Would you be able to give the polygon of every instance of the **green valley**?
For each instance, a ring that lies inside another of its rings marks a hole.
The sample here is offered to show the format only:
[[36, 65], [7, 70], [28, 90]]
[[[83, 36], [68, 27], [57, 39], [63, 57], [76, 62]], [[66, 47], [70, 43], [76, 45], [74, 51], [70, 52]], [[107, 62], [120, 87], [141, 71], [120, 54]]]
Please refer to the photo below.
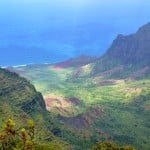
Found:
[[[63, 136], [66, 140], [72, 144], [74, 143], [78, 145], [78, 138], [80, 137], [83, 144], [82, 146], [75, 149], [87, 149], [89, 144], [92, 145], [93, 142], [108, 140], [112, 140], [121, 144], [126, 144], [133, 145], [138, 148], [144, 148], [145, 150], [149, 148], [149, 139], [148, 137], [150, 133], [148, 123], [149, 119], [150, 103], [150, 80], [146, 79], [137, 80], [125, 79], [106, 79], [100, 76], [90, 77], [84, 72], [89, 73], [90, 66], [85, 66], [80, 68], [84, 73], [77, 76], [73, 77], [77, 71], [75, 68], [57, 68], [51, 65], [42, 65], [44, 66], [32, 65], [34, 66], [20, 67], [16, 68], [17, 72], [23, 76], [29, 79], [35, 86], [38, 91], [42, 92], [44, 97], [47, 109], [51, 112], [55, 113], [58, 117], [64, 124], [65, 132]], [[74, 141], [70, 141], [70, 135], [72, 139], [74, 135]]]
[[[68, 143], [71, 148], [75, 150], [87, 150], [89, 149], [98, 142], [112, 141], [120, 145], [132, 145], [138, 150], [149, 150], [150, 136], [150, 75], [150, 23], [140, 28], [136, 33], [127, 36], [119, 35], [114, 41], [106, 53], [101, 57], [82, 56], [55, 64], [40, 64], [12, 67], [7, 68], [9, 71], [18, 73], [21, 76], [25, 78], [35, 86], [36, 90], [34, 88], [31, 89], [27, 86], [21, 86], [21, 89], [26, 89], [21, 96], [24, 99], [19, 99], [16, 104], [19, 110], [17, 114], [20, 110], [20, 105], [28, 115], [32, 116], [34, 120], [38, 121], [51, 135], [59, 141]], [[41, 103], [31, 104], [28, 105], [29, 99], [26, 95], [31, 92], [32, 100], [36, 91], [38, 91], [42, 93], [44, 99], [43, 103], [39, 94]], [[10, 97], [17, 98], [14, 91]], [[30, 106], [34, 106], [31, 112], [30, 110]], [[46, 132], [40, 130], [41, 135]], [[9, 106], [8, 111], [13, 108], [9, 105]], [[7, 102], [7, 98], [3, 101]], [[45, 138], [45, 134], [41, 136]], [[103, 146], [107, 146], [106, 142]]]

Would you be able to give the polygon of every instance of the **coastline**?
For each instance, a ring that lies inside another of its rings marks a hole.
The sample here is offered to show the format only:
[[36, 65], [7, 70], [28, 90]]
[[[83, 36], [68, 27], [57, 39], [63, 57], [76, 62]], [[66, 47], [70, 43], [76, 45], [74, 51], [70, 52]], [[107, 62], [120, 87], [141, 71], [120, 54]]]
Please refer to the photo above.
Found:
[[29, 63], [29, 64], [15, 65], [10, 66], [12, 65], [5, 66], [1, 66], [0, 64], [0, 68], [4, 68], [2, 69], [9, 68], [13, 68], [26, 67], [32, 65], [49, 65], [53, 63], [36, 63], [38, 64], [34, 63]]

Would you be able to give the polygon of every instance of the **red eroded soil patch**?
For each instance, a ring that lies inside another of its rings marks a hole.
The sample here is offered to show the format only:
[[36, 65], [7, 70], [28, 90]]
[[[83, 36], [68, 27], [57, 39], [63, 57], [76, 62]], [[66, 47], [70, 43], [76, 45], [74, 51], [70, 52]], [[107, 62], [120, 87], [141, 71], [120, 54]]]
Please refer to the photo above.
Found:
[[44, 97], [46, 106], [46, 108], [49, 112], [50, 111], [57, 113], [63, 116], [68, 116], [76, 113], [76, 109], [74, 109], [74, 106], [77, 105], [81, 104], [83, 102], [77, 98], [74, 97], [70, 98], [65, 98], [60, 96], [54, 95], [48, 95]]
[[52, 98], [49, 97], [45, 98], [45, 101], [47, 108], [52, 107], [54, 106], [51, 106], [55, 103], [56, 103], [61, 106], [64, 105], [61, 103], [65, 102], [63, 103], [67, 103], [71, 105], [73, 105], [71, 104], [77, 105], [81, 103], [81, 100], [77, 98], [73, 97], [71, 98], [67, 98], [65, 99], [64, 97], [63, 101], [56, 98]]
[[66, 101], [71, 102], [73, 104], [77, 105], [81, 103], [81, 100], [77, 98], [73, 97], [71, 98], [66, 99]]
[[64, 122], [70, 126], [77, 128], [83, 128], [90, 127], [93, 123], [94, 122], [98, 119], [102, 117], [104, 113], [103, 109], [99, 106], [93, 106], [90, 108], [84, 113], [75, 117], [64, 117], [60, 116], [60, 118], [58, 119], [60, 119]]
[[55, 69], [60, 69], [69, 67], [72, 63], [72, 60], [68, 60], [60, 63], [58, 63], [55, 65], [54, 66]]
[[55, 64], [54, 68], [59, 68], [59, 69], [63, 68], [72, 67], [80, 67], [90, 63], [96, 60], [98, 58], [94, 57], [93, 57], [82, 55], [78, 57], [73, 59], [70, 59], [66, 61], [59, 63]]
[[56, 104], [62, 105], [61, 101], [57, 100], [59, 99], [51, 98], [46, 98], [45, 100], [46, 108], [48, 108], [52, 107], [53, 103], [58, 103]]
[[101, 81], [95, 84], [98, 86], [113, 85], [116, 84], [117, 81], [115, 80], [105, 80]]

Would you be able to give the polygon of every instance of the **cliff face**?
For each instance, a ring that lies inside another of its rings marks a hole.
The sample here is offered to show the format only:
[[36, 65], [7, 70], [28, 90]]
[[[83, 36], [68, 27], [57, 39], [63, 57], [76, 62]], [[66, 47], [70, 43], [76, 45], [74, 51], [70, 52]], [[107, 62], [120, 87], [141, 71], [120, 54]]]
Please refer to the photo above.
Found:
[[[37, 135], [37, 137], [40, 137], [40, 140], [45, 137], [50, 138], [51, 134], [49, 130], [47, 130], [48, 122], [48, 120], [46, 120], [47, 114], [46, 108], [42, 95], [38, 92], [36, 90], [33, 85], [30, 84], [30, 82], [16, 74], [0, 68], [0, 124], [3, 124], [5, 120], [9, 119], [9, 118], [14, 120], [19, 128], [21, 127], [25, 127], [29, 118], [32, 118], [36, 124], [36, 130], [38, 130]], [[50, 120], [50, 116], [49, 114], [49, 118]]]
[[128, 36], [118, 35], [118, 37], [116, 38], [106, 54], [112, 59], [116, 59], [122, 64], [133, 64], [143, 66], [150, 65], [150, 58], [149, 60], [150, 54], [150, 23], [142, 27], [134, 34]]
[[[36, 109], [43, 111], [46, 111], [45, 104], [43, 98], [41, 94], [37, 92], [33, 85], [30, 84], [30, 82], [23, 78], [18, 76], [16, 73], [13, 73], [3, 69], [0, 69], [0, 102], [3, 103], [8, 103], [10, 106], [12, 103], [13, 107], [15, 106], [20, 109], [26, 113], [32, 111], [34, 105], [36, 105]], [[26, 110], [25, 108], [26, 106]], [[25, 109], [22, 109], [23, 108]]]
[[110, 47], [104, 56], [102, 57], [96, 62], [95, 63], [93, 71], [93, 74], [97, 74], [97, 73], [109, 70], [114, 68], [120, 66], [124, 67], [126, 69], [123, 71], [128, 70], [137, 71], [148, 67], [148, 72], [150, 72], [149, 70], [150, 62], [150, 22], [142, 27], [134, 34], [128, 35], [129, 36], [118, 35], [116, 39], [115, 39]]

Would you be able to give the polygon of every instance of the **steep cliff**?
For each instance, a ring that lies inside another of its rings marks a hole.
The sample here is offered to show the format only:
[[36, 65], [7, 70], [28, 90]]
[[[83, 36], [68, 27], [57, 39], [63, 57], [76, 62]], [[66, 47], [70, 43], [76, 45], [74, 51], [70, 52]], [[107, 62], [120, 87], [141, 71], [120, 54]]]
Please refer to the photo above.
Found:
[[[100, 58], [99, 59], [97, 62], [95, 62], [93, 70], [93, 74], [98, 74], [102, 72], [107, 71], [111, 69], [115, 69], [119, 67], [121, 69], [117, 70], [120, 73], [123, 69], [124, 73], [124, 76], [121, 77], [126, 77], [136, 72], [134, 71], [139, 71], [138, 73], [142, 72], [143, 74], [143, 68], [145, 72], [145, 74], [150, 74], [150, 67], [149, 69], [150, 63], [150, 23], [149, 23], [139, 28], [139, 30], [134, 34], [133, 34], [126, 36], [122, 35], [118, 35], [116, 39], [114, 40], [112, 44], [108, 50], [105, 54], [105, 55]], [[118, 76], [118, 74], [115, 75]]]
[[33, 119], [36, 124], [36, 128], [37, 138], [41, 140], [41, 141], [46, 139], [45, 138], [48, 140], [52, 138], [52, 134], [49, 129], [48, 131], [48, 126], [50, 126], [51, 122], [51, 116], [46, 110], [46, 108], [45, 103], [41, 94], [42, 93], [37, 92], [33, 85], [28, 81], [24, 78], [21, 77], [15, 73], [13, 73], [3, 69], [0, 69], [0, 124], [4, 123], [5, 120], [9, 119], [9, 118], [14, 120], [18, 126], [18, 129], [26, 124], [27, 124], [27, 120], [30, 118]]

